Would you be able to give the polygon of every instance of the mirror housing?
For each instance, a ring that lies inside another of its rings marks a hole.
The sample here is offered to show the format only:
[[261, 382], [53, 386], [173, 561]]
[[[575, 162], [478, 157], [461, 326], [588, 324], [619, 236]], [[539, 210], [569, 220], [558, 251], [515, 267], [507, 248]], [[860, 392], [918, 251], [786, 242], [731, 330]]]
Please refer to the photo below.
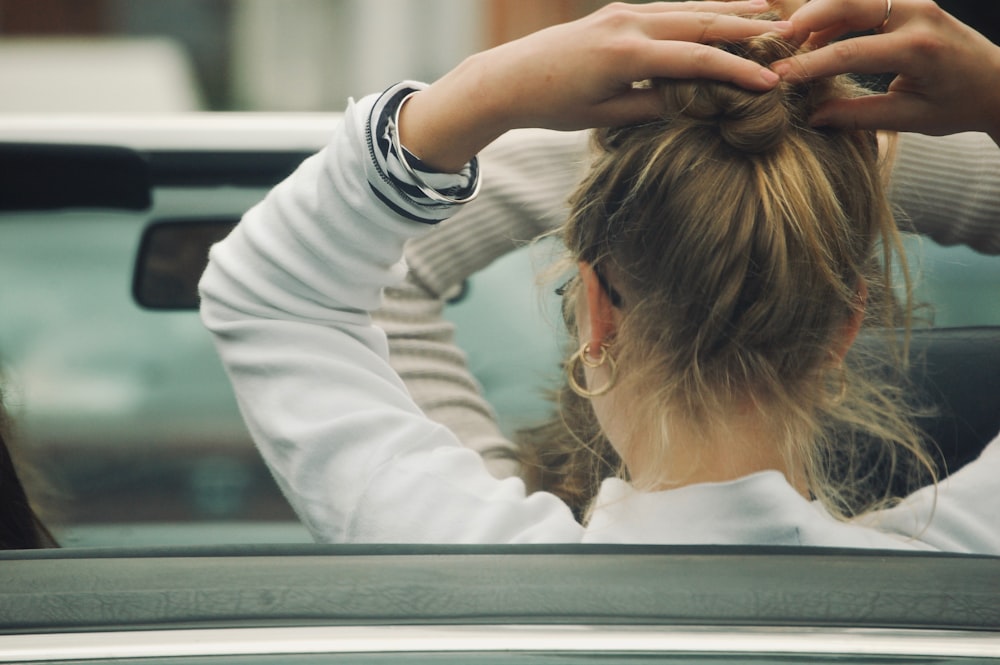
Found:
[[212, 245], [226, 237], [238, 222], [238, 218], [225, 217], [175, 220], [157, 220], [148, 225], [142, 235], [133, 273], [133, 297], [140, 306], [154, 310], [180, 310], [199, 309], [198, 283], [208, 261], [208, 253]]

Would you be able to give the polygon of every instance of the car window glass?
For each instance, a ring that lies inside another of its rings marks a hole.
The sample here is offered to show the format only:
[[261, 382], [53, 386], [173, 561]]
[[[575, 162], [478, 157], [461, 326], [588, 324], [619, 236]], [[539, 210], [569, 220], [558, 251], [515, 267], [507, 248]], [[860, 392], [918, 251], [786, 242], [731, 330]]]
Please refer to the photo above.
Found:
[[[305, 542], [309, 537], [297, 523], [257, 455], [242, 424], [226, 377], [195, 311], [146, 311], [136, 305], [129, 292], [129, 278], [142, 229], [147, 219], [200, 214], [237, 214], [261, 196], [261, 191], [217, 190], [205, 192], [163, 191], [151, 213], [71, 212], [3, 216], [0, 222], [0, 309], [0, 338], [8, 404], [16, 415], [21, 445], [51, 489], [52, 515], [66, 545], [131, 544], [188, 544], [230, 542]], [[458, 328], [457, 337], [508, 433], [544, 416], [549, 407], [543, 395], [558, 379], [560, 353], [555, 300], [533, 274], [553, 259], [551, 246], [517, 251], [470, 280], [465, 297], [447, 309]], [[1000, 306], [994, 296], [1000, 286], [999, 262], [962, 248], [943, 248], [927, 240], [914, 240], [919, 298], [937, 304], [936, 321], [945, 325], [1000, 325]], [[517, 336], [506, 334], [504, 320], [513, 311], [520, 322]], [[502, 315], [497, 313], [496, 301], [505, 303]]]

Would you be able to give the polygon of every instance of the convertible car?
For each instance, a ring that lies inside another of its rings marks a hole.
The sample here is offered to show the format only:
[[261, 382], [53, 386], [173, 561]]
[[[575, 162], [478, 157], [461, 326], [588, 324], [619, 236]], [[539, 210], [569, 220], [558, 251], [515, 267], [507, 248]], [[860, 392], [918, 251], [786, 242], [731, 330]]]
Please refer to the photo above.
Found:
[[[311, 544], [254, 452], [208, 337], [197, 320], [195, 286], [210, 244], [227, 233], [245, 209], [324, 142], [337, 116], [195, 116], [100, 119], [11, 117], [0, 119], [0, 344], [7, 406], [16, 422], [17, 457], [38, 481], [30, 483], [62, 548], [0, 553], [0, 662], [95, 663], [645, 663], [1000, 663], [1000, 558], [984, 556], [803, 549], [607, 546], [320, 546]], [[950, 470], [968, 462], [1000, 429], [1000, 261], [914, 238], [924, 298], [938, 305], [937, 326], [914, 333], [914, 382], [938, 408], [924, 423]], [[499, 285], [519, 279], [525, 289], [504, 289], [525, 326], [550, 326], [532, 294], [531, 257], [517, 252], [475, 276], [448, 310], [473, 368], [503, 421], [538, 406], [541, 392], [507, 391], [503, 339], [492, 320]], [[538, 349], [529, 364], [556, 367], [553, 349]]]

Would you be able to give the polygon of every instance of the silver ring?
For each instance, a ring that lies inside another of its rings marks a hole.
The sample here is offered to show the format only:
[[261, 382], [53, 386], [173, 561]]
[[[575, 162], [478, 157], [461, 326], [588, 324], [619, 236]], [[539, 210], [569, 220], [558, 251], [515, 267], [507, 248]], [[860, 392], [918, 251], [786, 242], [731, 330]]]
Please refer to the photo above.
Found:
[[883, 32], [890, 19], [891, 14], [892, 10], [892, 0], [887, 0], [887, 6], [885, 16], [883, 21], [877, 30], [879, 33]]

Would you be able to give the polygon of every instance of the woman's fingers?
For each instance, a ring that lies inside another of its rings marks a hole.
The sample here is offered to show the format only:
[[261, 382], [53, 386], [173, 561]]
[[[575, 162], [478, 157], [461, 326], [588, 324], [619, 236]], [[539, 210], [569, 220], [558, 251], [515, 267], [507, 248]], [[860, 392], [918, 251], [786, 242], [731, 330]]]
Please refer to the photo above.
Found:
[[[1000, 75], [1000, 49], [980, 34], [945, 12], [932, 0], [894, 0], [890, 19], [882, 32], [846, 39], [774, 63], [771, 68], [785, 80], [794, 82], [843, 73], [886, 73], [896, 75], [887, 94], [856, 99], [832, 101], [816, 112], [812, 120], [817, 124], [943, 134], [961, 131], [986, 131], [1000, 143], [1000, 91], [996, 83]], [[813, 43], [827, 39], [842, 30], [864, 30], [883, 27], [887, 11], [885, 0], [813, 0], [791, 18], [797, 35], [804, 29]]]
[[640, 19], [640, 28], [653, 42], [636, 44], [636, 53], [629, 57], [635, 68], [631, 72], [633, 81], [656, 77], [671, 78], [708, 78], [727, 81], [752, 90], [769, 90], [777, 84], [780, 77], [766, 67], [705, 44], [709, 42], [738, 41], [763, 34], [774, 33], [781, 35], [791, 34], [791, 23], [752, 19], [708, 12], [664, 13], [644, 14]]
[[883, 95], [850, 99], [836, 99], [825, 104], [809, 119], [813, 126], [832, 126], [849, 128], [874, 130], [892, 127], [902, 131], [919, 130], [924, 128], [928, 109], [915, 98], [904, 94], [891, 92]]
[[[774, 72], [757, 64], [710, 46], [680, 42], [664, 41], [648, 45], [641, 54], [642, 62], [636, 62], [637, 70], [648, 73], [636, 78], [660, 77], [665, 78], [708, 78], [730, 82], [746, 89], [763, 91], [770, 90], [780, 80]], [[632, 88], [606, 98], [593, 107], [594, 113], [588, 122], [596, 126], [611, 126], [631, 124], [655, 118], [662, 113], [662, 98], [652, 91], [639, 88]]]
[[734, 42], [766, 33], [789, 33], [792, 24], [745, 18], [734, 14], [754, 14], [768, 4], [744, 0], [737, 2], [654, 3], [649, 5], [614, 3], [578, 21], [552, 27], [476, 55], [411, 99], [400, 115], [400, 132], [408, 147], [428, 163], [442, 170], [460, 169], [470, 157], [502, 133], [516, 127], [541, 127], [569, 129], [628, 124], [648, 120], [660, 114], [662, 101], [633, 84], [651, 78], [711, 78], [762, 91], [772, 89], [781, 79], [770, 69], [714, 47], [705, 42]]
[[[849, 28], [842, 24], [838, 24], [828, 28], [805, 36], [804, 46], [808, 49], [817, 49], [823, 47], [849, 32]], [[800, 43], [803, 36], [799, 31], [795, 31], [795, 40]]]
[[611, 98], [595, 107], [593, 113], [594, 124], [600, 126], [611, 126], [635, 124], [657, 117], [662, 111], [662, 100], [653, 90], [635, 88], [626, 92]]
[[779, 75], [766, 67], [708, 45], [665, 40], [650, 43], [636, 55], [636, 80], [651, 78], [705, 78], [726, 81], [747, 89], [764, 91], [773, 88], [780, 79]]
[[783, 80], [796, 82], [848, 72], [863, 74], [895, 73], [903, 70], [909, 61], [904, 37], [890, 34], [865, 36], [830, 44], [824, 47], [774, 62], [771, 67]]
[[709, 12], [687, 12], [683, 13], [663, 12], [639, 16], [640, 26], [645, 34], [654, 39], [704, 43], [724, 41], [737, 41], [768, 33], [775, 33], [783, 36], [792, 34], [792, 26], [791, 22], [753, 19]]
[[807, 34], [824, 31], [834, 26], [843, 27], [843, 34], [849, 31], [864, 31], [880, 28], [885, 20], [889, 0], [813, 0], [803, 6], [790, 17], [795, 26], [797, 34], [803, 32]]
[[769, 3], [765, 0], [695, 0], [683, 2], [653, 2], [628, 6], [632, 10], [645, 13], [666, 12], [709, 12], [719, 14], [726, 14], [751, 15], [761, 13], [770, 9]]

